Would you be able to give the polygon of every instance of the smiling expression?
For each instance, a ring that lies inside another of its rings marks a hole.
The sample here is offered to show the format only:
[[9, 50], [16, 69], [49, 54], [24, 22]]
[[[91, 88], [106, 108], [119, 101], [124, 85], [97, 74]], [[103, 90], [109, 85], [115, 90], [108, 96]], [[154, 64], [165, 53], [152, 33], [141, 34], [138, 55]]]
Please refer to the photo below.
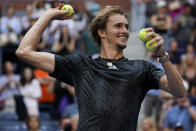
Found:
[[117, 46], [118, 48], [123, 49], [126, 47], [129, 36], [129, 29], [128, 31], [129, 26], [126, 18], [125, 17], [125, 16], [118, 14], [113, 14], [115, 15], [111, 15], [108, 19], [108, 21], [106, 25], [104, 36], [103, 38], [105, 39], [107, 43], [112, 44]]

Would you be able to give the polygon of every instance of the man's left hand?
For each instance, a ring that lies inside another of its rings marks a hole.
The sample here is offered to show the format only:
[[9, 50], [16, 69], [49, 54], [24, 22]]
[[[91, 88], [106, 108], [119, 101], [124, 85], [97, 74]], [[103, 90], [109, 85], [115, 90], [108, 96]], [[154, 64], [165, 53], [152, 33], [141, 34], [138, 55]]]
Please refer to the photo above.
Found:
[[145, 36], [146, 37], [151, 37], [152, 39], [150, 43], [149, 44], [150, 47], [153, 43], [157, 42], [157, 44], [153, 46], [153, 49], [155, 49], [154, 54], [153, 53], [154, 57], [160, 57], [164, 56], [165, 52], [164, 45], [164, 40], [163, 39], [159, 34], [155, 33], [153, 29], [151, 28], [146, 28], [147, 33], [148, 32]]

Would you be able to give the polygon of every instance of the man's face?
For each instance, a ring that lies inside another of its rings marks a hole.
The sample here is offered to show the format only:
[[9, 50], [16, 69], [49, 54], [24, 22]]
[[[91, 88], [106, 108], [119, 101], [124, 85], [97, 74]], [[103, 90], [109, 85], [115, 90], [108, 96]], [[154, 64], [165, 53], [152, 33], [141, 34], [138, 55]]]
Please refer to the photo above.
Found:
[[113, 14], [115, 15], [111, 15], [108, 19], [108, 22], [106, 23], [105, 36], [106, 42], [110, 44], [114, 44], [120, 49], [124, 49], [126, 47], [129, 36], [128, 23], [126, 19], [123, 15], [117, 14]]

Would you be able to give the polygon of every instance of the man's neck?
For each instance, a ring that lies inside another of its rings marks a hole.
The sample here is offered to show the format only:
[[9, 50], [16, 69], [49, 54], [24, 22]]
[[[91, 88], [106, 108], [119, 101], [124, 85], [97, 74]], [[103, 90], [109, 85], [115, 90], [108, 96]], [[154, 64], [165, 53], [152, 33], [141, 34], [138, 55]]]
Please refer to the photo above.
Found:
[[101, 58], [110, 59], [118, 59], [123, 57], [124, 55], [123, 54], [123, 50], [118, 49], [113, 47], [107, 47], [101, 46], [101, 50], [100, 55]]

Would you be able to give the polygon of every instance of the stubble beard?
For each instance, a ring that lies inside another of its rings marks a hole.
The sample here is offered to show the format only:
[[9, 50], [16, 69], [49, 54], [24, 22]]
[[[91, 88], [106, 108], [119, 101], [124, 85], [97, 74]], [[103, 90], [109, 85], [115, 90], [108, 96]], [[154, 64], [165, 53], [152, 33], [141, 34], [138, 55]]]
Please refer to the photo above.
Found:
[[117, 47], [119, 51], [121, 51], [126, 48], [127, 45], [125, 45], [117, 44]]

